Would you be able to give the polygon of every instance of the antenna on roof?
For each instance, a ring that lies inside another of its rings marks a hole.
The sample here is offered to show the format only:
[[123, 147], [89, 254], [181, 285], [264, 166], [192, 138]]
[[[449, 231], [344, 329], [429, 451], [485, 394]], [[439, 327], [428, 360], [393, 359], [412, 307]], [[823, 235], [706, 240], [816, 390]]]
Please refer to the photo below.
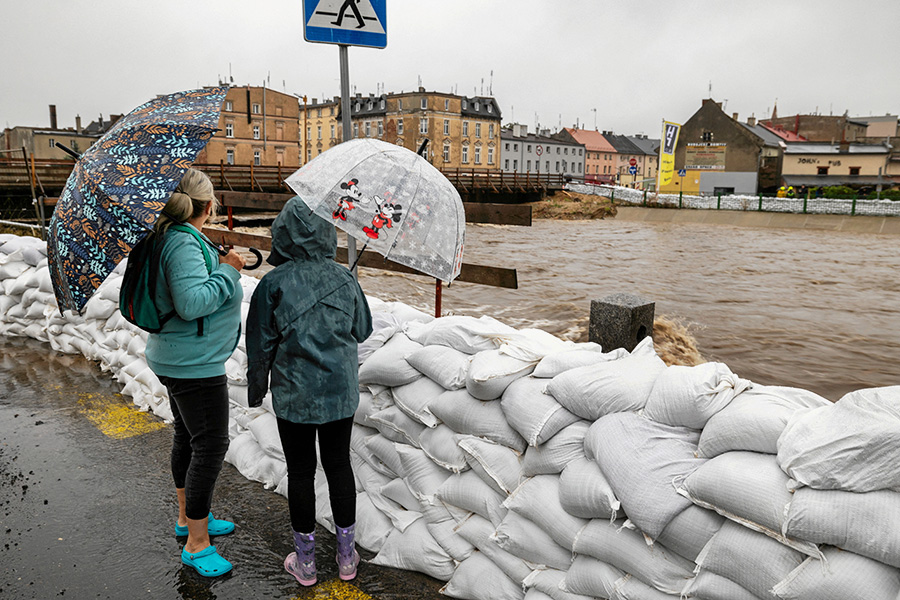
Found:
[[488, 95], [491, 96], [493, 96], [492, 91], [492, 84], [493, 74], [493, 70], [491, 70], [490, 73], [490, 79]]

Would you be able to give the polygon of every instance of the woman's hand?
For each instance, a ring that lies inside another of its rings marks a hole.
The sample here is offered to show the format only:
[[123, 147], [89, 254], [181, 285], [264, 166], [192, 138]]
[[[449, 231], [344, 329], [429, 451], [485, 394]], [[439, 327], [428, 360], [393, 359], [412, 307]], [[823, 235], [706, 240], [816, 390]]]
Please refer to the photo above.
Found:
[[220, 264], [226, 264], [230, 265], [239, 271], [242, 270], [246, 262], [244, 258], [234, 250], [232, 249], [224, 256], [219, 256]]

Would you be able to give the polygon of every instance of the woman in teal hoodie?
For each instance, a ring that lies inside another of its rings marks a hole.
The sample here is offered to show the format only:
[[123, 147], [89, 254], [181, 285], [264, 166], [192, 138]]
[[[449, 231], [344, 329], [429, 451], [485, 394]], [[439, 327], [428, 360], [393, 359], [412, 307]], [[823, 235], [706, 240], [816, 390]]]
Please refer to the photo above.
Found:
[[181, 556], [183, 562], [209, 578], [229, 572], [233, 566], [218, 554], [208, 536], [227, 534], [234, 530], [234, 523], [214, 518], [210, 510], [213, 490], [229, 444], [228, 428], [229, 406], [225, 363], [234, 351], [240, 335], [242, 289], [239, 282], [244, 259], [232, 250], [220, 258], [213, 245], [200, 231], [217, 207], [211, 180], [200, 171], [189, 169], [168, 201], [152, 234], [161, 245], [155, 301], [161, 315], [171, 315], [158, 333], [149, 336], [145, 352], [148, 364], [168, 390], [173, 418], [174, 432], [171, 465], [179, 506], [176, 535], [188, 537]]
[[272, 225], [272, 250], [267, 261], [276, 267], [262, 278], [253, 295], [247, 320], [248, 398], [250, 406], [259, 406], [268, 390], [271, 375], [272, 400], [288, 470], [288, 497], [295, 552], [287, 556], [284, 568], [306, 587], [316, 583], [315, 546], [316, 509], [314, 480], [317, 463], [316, 446], [317, 434], [321, 459], [327, 480], [338, 545], [337, 561], [341, 580], [354, 579], [360, 555], [354, 549], [356, 489], [348, 451], [353, 417], [359, 402], [358, 379], [358, 345], [372, 333], [372, 319], [365, 296], [348, 269], [334, 262], [337, 235], [332, 224], [313, 214], [299, 196], [289, 200]]

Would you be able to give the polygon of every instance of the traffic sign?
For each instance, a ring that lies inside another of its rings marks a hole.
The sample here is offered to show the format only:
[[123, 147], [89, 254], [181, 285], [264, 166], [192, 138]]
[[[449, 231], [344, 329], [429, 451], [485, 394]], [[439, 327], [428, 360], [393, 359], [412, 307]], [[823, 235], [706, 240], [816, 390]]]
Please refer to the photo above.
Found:
[[304, 40], [314, 42], [382, 48], [387, 46], [386, 0], [303, 0], [304, 20]]
[[541, 145], [537, 145], [536, 150], [536, 154], [539, 156], [541, 156], [543, 152], [543, 149]]
[[636, 166], [630, 166], [628, 170], [631, 175], [636, 175], [636, 174], [638, 170]]
[[679, 169], [677, 173], [679, 177], [685, 177], [686, 175], [686, 170], [684, 169]]
[[636, 159], [632, 157], [629, 161], [629, 163], [632, 167], [637, 165], [637, 161]]

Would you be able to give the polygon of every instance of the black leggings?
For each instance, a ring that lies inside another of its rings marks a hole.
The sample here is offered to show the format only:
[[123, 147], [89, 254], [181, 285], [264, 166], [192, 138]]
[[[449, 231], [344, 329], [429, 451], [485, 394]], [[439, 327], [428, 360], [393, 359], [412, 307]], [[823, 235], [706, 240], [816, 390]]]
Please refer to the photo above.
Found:
[[229, 445], [228, 423], [229, 417], [229, 407], [226, 375], [196, 379], [179, 379], [162, 376], [158, 378], [168, 390], [173, 417], [174, 433], [171, 457], [171, 466], [175, 487], [185, 489], [187, 518], [194, 520], [205, 519], [210, 511], [213, 491]]
[[314, 532], [316, 520], [315, 479], [317, 460], [315, 445], [318, 431], [319, 453], [328, 484], [330, 501], [335, 525], [339, 527], [348, 527], [356, 522], [356, 488], [349, 453], [353, 417], [322, 424], [307, 424], [295, 423], [278, 418], [277, 422], [288, 471], [288, 495], [291, 524], [294, 531], [300, 533]]

